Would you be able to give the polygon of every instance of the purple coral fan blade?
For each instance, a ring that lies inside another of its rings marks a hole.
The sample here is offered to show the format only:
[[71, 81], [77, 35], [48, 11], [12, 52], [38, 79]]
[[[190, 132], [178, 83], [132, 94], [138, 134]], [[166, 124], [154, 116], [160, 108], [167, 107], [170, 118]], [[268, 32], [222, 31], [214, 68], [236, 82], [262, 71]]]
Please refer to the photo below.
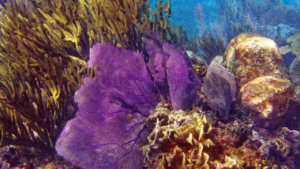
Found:
[[[94, 79], [86, 77], [83, 84], [75, 94], [74, 98], [79, 107], [76, 117], [67, 123], [56, 144], [56, 149], [58, 153], [78, 166], [85, 168], [116, 168], [125, 169], [130, 168], [135, 169], [142, 168], [143, 158], [140, 148], [146, 143], [149, 131], [145, 126], [146, 119], [149, 115], [149, 110], [154, 109], [159, 100], [159, 95], [145, 64], [142, 55], [122, 48], [117, 48], [109, 44], [104, 44], [98, 43], [90, 51], [91, 56], [87, 66], [96, 65], [100, 68], [96, 71], [96, 76]], [[131, 115], [129, 119], [127, 115]]]

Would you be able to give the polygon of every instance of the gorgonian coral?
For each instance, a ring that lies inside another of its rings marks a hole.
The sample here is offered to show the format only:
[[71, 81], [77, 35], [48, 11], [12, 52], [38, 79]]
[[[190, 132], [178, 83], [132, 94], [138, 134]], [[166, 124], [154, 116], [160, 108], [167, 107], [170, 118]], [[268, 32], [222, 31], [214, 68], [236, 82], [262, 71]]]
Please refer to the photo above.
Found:
[[79, 109], [76, 115], [76, 118], [69, 121], [58, 139], [56, 146], [58, 153], [75, 164], [84, 168], [141, 168], [140, 163], [142, 155], [139, 149], [145, 141], [144, 140], [149, 133], [145, 127], [145, 121], [149, 114], [149, 110], [155, 107], [159, 100], [159, 95], [148, 71], [141, 54], [130, 51], [123, 48], [117, 48], [109, 44], [104, 44], [98, 43], [90, 50], [91, 58], [88, 63], [89, 66], [97, 64], [99, 68], [96, 72], [96, 76], [94, 79], [90, 78], [85, 78], [83, 84], [75, 94], [75, 101], [78, 102]]
[[6, 10], [2, 8], [0, 19], [1, 34], [0, 39], [0, 91], [1, 95], [0, 102], [0, 112], [1, 146], [12, 144], [18, 145], [33, 146], [47, 151], [54, 152], [54, 148], [55, 142], [58, 136], [66, 122], [73, 117], [76, 111], [76, 105], [72, 99], [74, 92], [78, 89], [82, 82], [84, 76], [93, 74], [92, 69], [88, 70], [84, 59], [87, 54], [82, 55], [80, 50], [76, 50], [75, 45], [67, 40], [58, 38], [56, 34], [48, 32], [46, 27], [43, 23], [42, 19], [30, 10], [20, 1], [13, 1], [12, 6], [8, 5]]
[[[153, 51], [149, 50], [149, 53], [157, 51], [155, 56], [149, 57], [163, 56], [174, 65], [180, 65], [166, 68], [159, 58], [156, 63], [160, 64], [156, 68], [162, 72], [155, 74], [148, 69], [149, 65], [146, 64], [141, 53], [133, 52], [122, 48], [118, 48], [108, 44], [97, 43], [90, 51], [90, 59], [87, 66], [97, 65], [98, 69], [95, 73], [96, 77], [94, 79], [87, 77], [84, 80], [83, 84], [75, 94], [75, 101], [78, 102], [79, 109], [75, 118], [68, 122], [58, 139], [56, 146], [58, 153], [75, 164], [85, 168], [141, 168], [142, 160], [142, 153], [139, 149], [146, 144], [146, 138], [150, 132], [146, 125], [146, 120], [149, 115], [149, 111], [155, 108], [156, 104], [160, 101], [160, 94], [165, 94], [171, 96], [164, 101], [170, 102], [174, 109], [186, 109], [189, 107], [183, 107], [186, 103], [190, 108], [197, 97], [197, 83], [199, 80], [193, 73], [191, 65], [186, 55], [169, 44], [164, 44], [162, 48], [155, 48]], [[166, 82], [166, 88], [159, 88], [158, 83], [165, 78]], [[153, 40], [148, 39], [146, 46], [151, 47]], [[147, 32], [155, 37], [159, 37], [159, 35], [152, 32]], [[170, 89], [163, 92], [158, 92], [163, 89]], [[175, 98], [172, 92], [178, 93]], [[195, 78], [195, 82], [191, 81], [190, 78]], [[184, 98], [191, 96], [188, 100]], [[152, 81], [154, 76], [156, 80]]]
[[27, 0], [11, 0], [6, 3], [6, 9], [1, 5], [0, 25], [1, 29], [0, 44], [0, 68], [1, 72], [0, 77], [0, 102], [1, 106], [0, 110], [1, 146], [12, 144], [32, 146], [53, 152], [56, 140], [65, 123], [73, 117], [77, 109], [73, 99], [74, 93], [82, 83], [83, 79], [86, 75], [93, 75], [94, 67], [87, 69], [86, 62], [89, 57], [89, 47], [100, 41], [134, 50], [142, 51], [142, 34], [145, 29], [150, 29], [148, 14], [149, 6], [147, 1], [117, 1], [75, 0], [55, 0], [51, 1]]

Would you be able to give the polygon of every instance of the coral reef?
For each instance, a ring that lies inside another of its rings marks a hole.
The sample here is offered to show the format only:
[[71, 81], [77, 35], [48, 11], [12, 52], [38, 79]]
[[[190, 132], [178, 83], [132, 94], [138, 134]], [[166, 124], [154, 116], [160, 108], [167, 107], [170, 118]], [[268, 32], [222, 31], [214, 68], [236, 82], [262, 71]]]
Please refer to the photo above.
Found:
[[214, 149], [214, 142], [210, 139], [212, 135], [209, 135], [212, 129], [211, 124], [206, 119], [204, 115], [200, 116], [197, 112], [193, 112], [187, 113], [181, 110], [177, 111], [171, 111], [163, 104], [158, 104], [157, 108], [151, 113], [147, 120], [148, 125], [153, 131], [148, 137], [149, 144], [142, 147], [141, 149], [145, 157], [145, 162], [148, 168], [166, 168], [164, 169], [173, 168], [209, 168], [209, 161], [212, 157], [209, 155], [219, 149]]
[[300, 57], [296, 57], [293, 61], [290, 67], [289, 66], [290, 77], [291, 75], [291, 80], [295, 88], [296, 93], [299, 97], [300, 99]]
[[237, 88], [239, 92], [238, 97], [238, 101], [240, 101], [242, 106], [248, 108], [253, 119], [254, 119], [258, 122], [261, 122], [264, 127], [273, 127], [288, 120], [292, 116], [297, 116], [296, 109], [300, 104], [299, 100], [296, 95], [292, 84], [289, 80], [289, 75], [283, 61], [276, 44], [270, 39], [265, 38], [259, 35], [251, 33], [244, 33], [231, 40], [224, 54], [224, 63], [234, 74], [237, 81]]
[[[83, 83], [80, 88], [75, 94], [75, 101], [78, 102], [78, 110], [75, 118], [69, 121], [64, 128], [57, 141], [55, 147], [58, 153], [78, 166], [85, 168], [131, 168], [133, 169], [142, 167], [142, 157], [140, 149], [146, 142], [146, 137], [151, 133], [146, 126], [146, 120], [149, 115], [149, 110], [154, 109], [156, 105], [160, 100], [160, 94], [165, 94], [171, 97], [165, 97], [166, 101], [171, 103], [173, 109], [187, 109], [191, 107], [197, 96], [197, 82], [202, 83], [193, 72], [191, 64], [186, 53], [176, 49], [173, 45], [165, 43], [162, 45], [159, 34], [149, 31], [147, 31], [145, 40], [149, 55], [149, 65], [146, 64], [141, 53], [129, 51], [123, 48], [118, 48], [110, 44], [97, 43], [90, 51], [90, 59], [87, 64], [90, 67], [96, 64], [98, 68], [95, 72], [95, 78], [85, 77]], [[159, 87], [159, 82], [165, 79], [167, 80], [166, 88], [171, 90], [158, 92], [165, 88]], [[148, 39], [151, 35], [152, 39]]]
[[200, 57], [196, 55], [196, 54], [189, 50], [186, 50], [187, 54], [188, 55], [193, 67], [194, 72], [198, 77], [201, 81], [202, 82], [204, 82], [205, 77], [207, 70], [208, 66], [206, 65], [204, 60]]
[[235, 169], [258, 168], [287, 168], [294, 169], [299, 168], [300, 151], [300, 142], [299, 144], [300, 135], [298, 131], [290, 130], [284, 126], [272, 131], [260, 127], [251, 120], [242, 121], [238, 119], [225, 123], [218, 121], [212, 121], [213, 117], [204, 115], [208, 113], [196, 108], [188, 112], [180, 110], [178, 111], [170, 110], [170, 106], [164, 102], [160, 102], [157, 106], [155, 110], [152, 110], [147, 120], [147, 125], [152, 131], [148, 138], [149, 143], [141, 148], [147, 168], [162, 168], [166, 169], [171, 168], [230, 168]]
[[36, 149], [32, 147], [16, 146], [11, 146], [13, 145], [9, 146], [3, 147], [0, 150], [0, 168], [27, 169], [32, 169], [36, 168], [43, 169], [51, 169], [55, 168], [58, 169], [69, 168], [76, 169], [80, 169], [80, 168], [73, 165], [69, 162], [65, 160], [61, 157], [56, 154], [54, 155], [46, 153], [43, 151]]
[[[239, 164], [237, 168], [257, 168], [257, 169], [270, 167], [269, 168], [284, 168], [294, 169], [299, 168], [300, 164], [299, 163], [300, 156], [299, 152], [300, 148], [299, 140], [300, 136], [298, 131], [292, 130], [285, 127], [279, 127], [278, 129], [270, 131], [270, 130], [257, 126], [253, 121], [249, 120], [243, 121], [239, 120], [235, 120], [231, 122], [226, 124], [219, 122], [213, 123], [212, 130], [212, 134], [217, 137], [214, 141], [217, 147], [219, 143], [222, 147], [222, 153], [229, 157], [232, 159], [236, 159], [236, 163]], [[214, 168], [218, 168], [218, 161], [214, 163], [213, 162]]]
[[[11, 144], [18, 145], [32, 146], [55, 153], [54, 147], [57, 137], [68, 120], [74, 117], [77, 107], [73, 99], [74, 94], [82, 83], [85, 76], [93, 77], [96, 67], [87, 68], [86, 62], [89, 58], [89, 48], [97, 42], [104, 42], [136, 51], [143, 51], [144, 47], [142, 36], [144, 30], [152, 28], [149, 19], [149, 4], [147, 0], [137, 1], [127, 0], [123, 2], [117, 1], [75, 0], [55, 0], [51, 1], [27, 0], [12, 0], [7, 2], [5, 8], [1, 5], [0, 25], [1, 29], [0, 44], [1, 57], [0, 72], [0, 95], [0, 122], [1, 134], [0, 147]], [[160, 28], [160, 24], [155, 29]], [[163, 17], [159, 19], [168, 19]]]
[[225, 120], [229, 119], [228, 118], [231, 105], [232, 102], [235, 98], [237, 89], [236, 88], [236, 81], [234, 75], [219, 63], [215, 61], [212, 61], [207, 71], [204, 82], [204, 87], [203, 85], [202, 92], [204, 93], [211, 108], [219, 112], [220, 117], [221, 117]]
[[300, 44], [300, 34], [298, 33], [296, 34], [295, 34], [291, 36], [286, 40], [289, 45], [284, 46], [280, 47], [280, 52], [281, 54], [285, 54], [291, 52], [298, 57], [300, 57], [300, 52], [299, 48]]

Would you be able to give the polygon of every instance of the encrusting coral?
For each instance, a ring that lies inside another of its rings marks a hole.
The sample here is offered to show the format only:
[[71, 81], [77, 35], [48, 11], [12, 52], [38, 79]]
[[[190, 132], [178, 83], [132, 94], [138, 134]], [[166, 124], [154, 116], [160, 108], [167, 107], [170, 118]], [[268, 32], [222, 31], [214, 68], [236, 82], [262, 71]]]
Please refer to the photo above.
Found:
[[232, 71], [237, 81], [237, 89], [239, 93], [237, 99], [241, 104], [241, 105], [250, 110], [251, 117], [266, 127], [273, 127], [279, 124], [286, 122], [289, 118], [298, 116], [296, 108], [300, 106], [300, 102], [296, 95], [287, 70], [275, 42], [269, 39], [253, 33], [243, 33], [231, 40], [224, 54], [224, 65]]
[[141, 148], [145, 157], [144, 160], [148, 168], [170, 169], [176, 168], [185, 169], [195, 169], [202, 168], [200, 169], [217, 168], [239, 168], [241, 161], [226, 155], [223, 150], [226, 149], [217, 138], [220, 135], [216, 135], [212, 132], [213, 128], [205, 115], [199, 115], [199, 110], [195, 109], [187, 112], [180, 110], [178, 111], [170, 110], [168, 104], [162, 102], [157, 105], [156, 110], [153, 110], [147, 120], [148, 127], [152, 129], [152, 133], [148, 136], [149, 143]]
[[141, 148], [145, 157], [145, 162], [149, 168], [209, 168], [208, 162], [209, 158], [208, 151], [213, 149], [214, 143], [210, 140], [209, 135], [212, 129], [211, 125], [206, 119], [204, 115], [200, 116], [196, 111], [189, 114], [181, 110], [177, 111], [170, 111], [166, 105], [158, 104], [157, 108], [150, 115], [147, 120], [149, 127], [153, 129], [152, 133], [148, 137], [149, 144], [144, 146]]
[[293, 61], [289, 68], [290, 76], [291, 76], [291, 80], [295, 88], [296, 93], [300, 99], [300, 57], [296, 57]]

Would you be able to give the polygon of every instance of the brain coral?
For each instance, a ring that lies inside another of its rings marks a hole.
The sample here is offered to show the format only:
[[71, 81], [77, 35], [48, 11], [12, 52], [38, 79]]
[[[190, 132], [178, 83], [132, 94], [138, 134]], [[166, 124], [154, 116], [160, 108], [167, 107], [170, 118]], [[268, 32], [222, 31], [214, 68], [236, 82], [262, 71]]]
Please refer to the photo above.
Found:
[[224, 54], [225, 65], [233, 71], [237, 81], [237, 87], [239, 92], [237, 100], [240, 101], [242, 106], [250, 110], [249, 112], [254, 119], [265, 127], [271, 127], [283, 123], [291, 117], [296, 114], [296, 110], [300, 103], [294, 91], [293, 85], [289, 80], [288, 72], [275, 42], [270, 39], [261, 36], [257, 34], [249, 33], [243, 33], [231, 40]]

